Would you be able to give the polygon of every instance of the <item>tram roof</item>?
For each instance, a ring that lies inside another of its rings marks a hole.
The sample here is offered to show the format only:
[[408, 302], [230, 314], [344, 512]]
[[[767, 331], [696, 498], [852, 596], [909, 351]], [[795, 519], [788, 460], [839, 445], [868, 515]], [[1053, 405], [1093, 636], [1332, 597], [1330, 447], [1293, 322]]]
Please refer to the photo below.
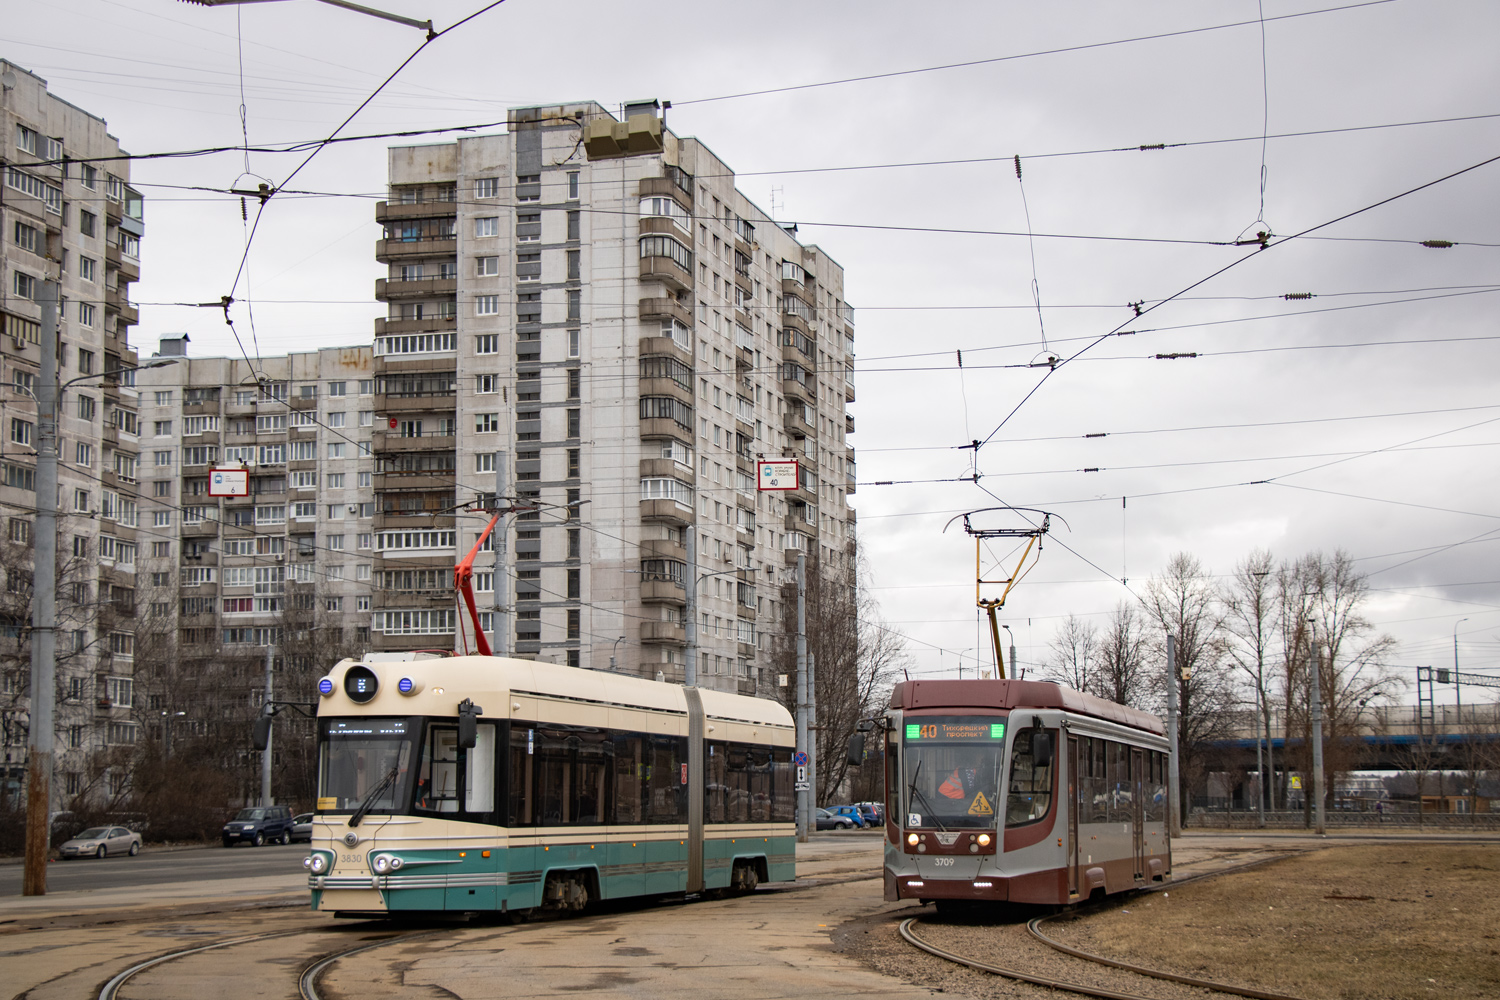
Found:
[[996, 709], [1000, 710], [1057, 709], [1101, 719], [1163, 735], [1166, 728], [1157, 716], [1055, 683], [1018, 680], [949, 680], [906, 681], [896, 683], [888, 707], [902, 710], [925, 709]]
[[[490, 710], [485, 717], [505, 716], [509, 713], [484, 704], [486, 694], [523, 693], [584, 702], [687, 714], [687, 700], [682, 686], [633, 676], [497, 656], [438, 656], [398, 660], [377, 655], [342, 661], [329, 672], [341, 712], [350, 707], [367, 712], [389, 711], [406, 700], [392, 701], [398, 679], [411, 677], [427, 692], [444, 687], [443, 715], [459, 700], [469, 697]], [[789, 712], [780, 702], [699, 688], [705, 715], [713, 718], [784, 727], [794, 725]], [[378, 676], [382, 692], [366, 706], [351, 706], [343, 696], [342, 683], [345, 671], [362, 664]], [[431, 714], [424, 700], [408, 704], [420, 714]]]

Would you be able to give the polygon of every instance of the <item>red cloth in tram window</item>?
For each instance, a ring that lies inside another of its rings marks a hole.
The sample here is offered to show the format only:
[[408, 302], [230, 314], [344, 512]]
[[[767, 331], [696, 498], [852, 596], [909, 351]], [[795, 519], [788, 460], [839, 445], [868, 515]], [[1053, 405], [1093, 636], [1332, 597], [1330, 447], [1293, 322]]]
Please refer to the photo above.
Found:
[[959, 770], [955, 770], [941, 785], [938, 790], [940, 794], [949, 799], [957, 800], [965, 797], [962, 779]]

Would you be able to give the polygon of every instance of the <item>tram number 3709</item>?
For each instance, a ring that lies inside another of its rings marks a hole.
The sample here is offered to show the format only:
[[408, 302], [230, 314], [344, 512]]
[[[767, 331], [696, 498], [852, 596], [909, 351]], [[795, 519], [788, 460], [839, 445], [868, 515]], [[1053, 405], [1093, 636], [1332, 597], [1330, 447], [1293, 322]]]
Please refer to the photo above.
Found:
[[954, 859], [950, 857], [937, 857], [932, 859], [935, 865], [939, 867], [946, 867], [954, 865]]

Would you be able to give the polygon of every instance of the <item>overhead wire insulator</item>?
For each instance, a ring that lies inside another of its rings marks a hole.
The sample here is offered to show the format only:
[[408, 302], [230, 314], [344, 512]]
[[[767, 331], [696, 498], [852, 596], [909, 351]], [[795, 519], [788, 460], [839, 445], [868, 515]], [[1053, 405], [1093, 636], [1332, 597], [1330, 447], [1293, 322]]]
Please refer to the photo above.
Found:
[[1315, 294], [1308, 292], [1295, 292], [1291, 293], [1287, 293], [1282, 296], [1284, 300], [1292, 301], [1297, 300], [1309, 300], [1313, 298]]
[[1455, 243], [1449, 240], [1433, 239], [1421, 241], [1421, 245], [1427, 248], [1446, 249], [1455, 247]]
[[1174, 352], [1170, 353], [1159, 353], [1155, 355], [1155, 359], [1162, 360], [1190, 359], [1198, 357], [1198, 352]]

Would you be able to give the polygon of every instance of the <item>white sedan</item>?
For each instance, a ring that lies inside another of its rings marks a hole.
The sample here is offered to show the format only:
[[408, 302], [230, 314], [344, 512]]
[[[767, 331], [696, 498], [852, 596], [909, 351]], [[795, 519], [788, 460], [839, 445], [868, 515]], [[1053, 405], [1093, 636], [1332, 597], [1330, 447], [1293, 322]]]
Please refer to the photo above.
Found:
[[141, 835], [119, 826], [86, 829], [60, 846], [59, 853], [63, 860], [88, 856], [103, 858], [110, 854], [126, 854], [134, 856], [140, 851], [142, 844]]

